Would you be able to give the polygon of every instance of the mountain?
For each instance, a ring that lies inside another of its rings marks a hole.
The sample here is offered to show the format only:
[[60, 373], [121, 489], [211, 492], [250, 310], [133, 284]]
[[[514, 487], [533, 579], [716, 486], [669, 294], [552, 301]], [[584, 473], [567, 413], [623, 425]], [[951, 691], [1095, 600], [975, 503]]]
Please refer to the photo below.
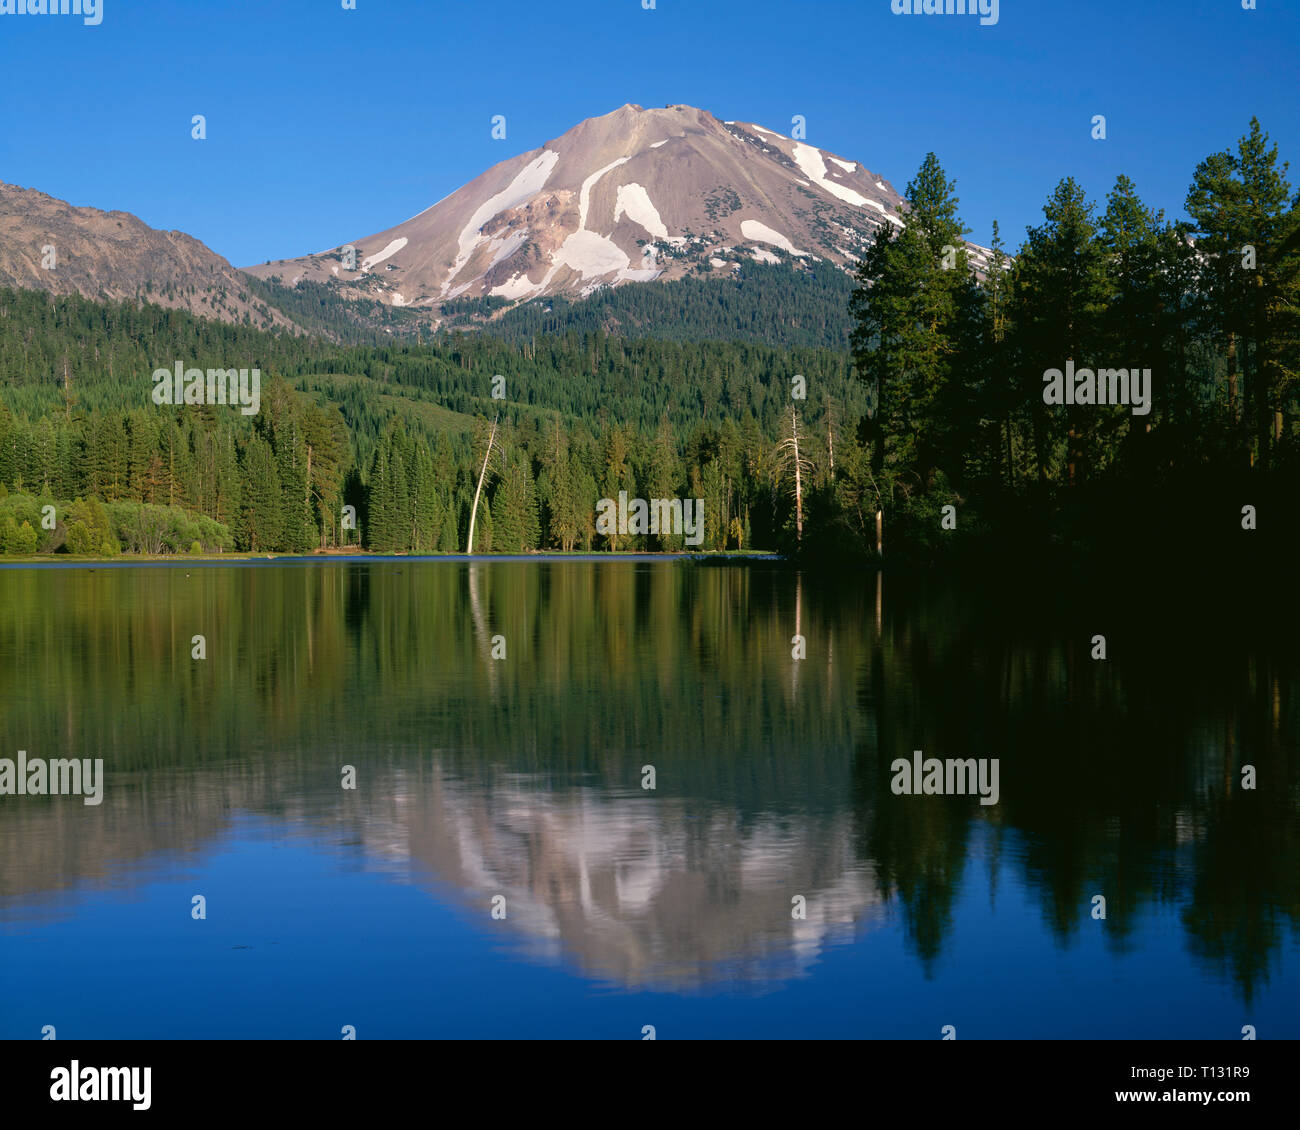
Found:
[[[725, 121], [687, 105], [653, 109], [629, 105], [583, 122], [551, 142], [499, 164], [410, 220], [326, 252], [237, 270], [191, 235], [155, 230], [128, 213], [75, 206], [31, 189], [0, 183], [0, 285], [106, 300], [147, 301], [224, 322], [307, 333], [350, 345], [420, 337], [433, 329], [487, 329], [509, 340], [530, 340], [536, 333], [592, 332], [689, 340], [741, 340], [783, 345], [843, 348], [848, 340], [852, 265], [880, 228], [906, 225], [907, 204], [887, 180], [861, 164], [750, 122]], [[967, 244], [977, 272], [988, 262], [985, 249]]]
[[[581, 123], [557, 139], [497, 165], [420, 214], [393, 227], [320, 253], [246, 268], [253, 275], [289, 286], [324, 283], [344, 296], [429, 311], [439, 320], [457, 300], [496, 300], [494, 306], [540, 297], [584, 298], [604, 286], [705, 274], [718, 278], [742, 277], [751, 264], [785, 262], [804, 268], [826, 263], [848, 270], [881, 226], [906, 224], [906, 203], [889, 182], [859, 163], [753, 123], [720, 120], [688, 105], [648, 110], [632, 104]], [[976, 268], [985, 262], [984, 249], [971, 247]]]
[[253, 291], [256, 284], [201, 242], [181, 232], [155, 230], [130, 213], [75, 206], [38, 191], [0, 182], [0, 285], [105, 300], [143, 300], [224, 322], [249, 323], [262, 328], [293, 328], [293, 320]]

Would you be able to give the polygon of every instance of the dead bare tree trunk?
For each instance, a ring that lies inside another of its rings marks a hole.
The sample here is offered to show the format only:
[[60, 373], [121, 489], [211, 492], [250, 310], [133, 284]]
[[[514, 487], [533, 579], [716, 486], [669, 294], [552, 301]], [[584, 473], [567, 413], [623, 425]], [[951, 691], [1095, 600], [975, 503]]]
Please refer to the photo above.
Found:
[[791, 412], [792, 424], [791, 435], [778, 445], [776, 451], [777, 462], [775, 467], [774, 482], [781, 481], [784, 466], [787, 461], [793, 464], [793, 492], [795, 501], [797, 537], [801, 543], [803, 526], [802, 511], [802, 480], [805, 472], [811, 474], [813, 467], [811, 461], [800, 455], [797, 428], [797, 418], [796, 409], [792, 406]]
[[802, 537], [802, 499], [801, 472], [797, 433], [797, 417], [792, 407], [792, 435], [795, 475], [796, 521], [797, 534], [800, 541]]
[[834, 483], [834, 433], [833, 402], [827, 414], [828, 455], [829, 467], [829, 479], [832, 484]]
[[797, 414], [795, 409], [792, 405], [792, 434], [789, 442], [793, 455], [795, 486], [796, 516], [796, 526], [798, 538], [801, 542], [802, 534], [802, 496], [801, 471], [797, 432]]
[[493, 422], [489, 435], [489, 440], [478, 482], [474, 499], [469, 527], [466, 554], [472, 556], [474, 532], [479, 501], [492, 449], [499, 413], [498, 413]]

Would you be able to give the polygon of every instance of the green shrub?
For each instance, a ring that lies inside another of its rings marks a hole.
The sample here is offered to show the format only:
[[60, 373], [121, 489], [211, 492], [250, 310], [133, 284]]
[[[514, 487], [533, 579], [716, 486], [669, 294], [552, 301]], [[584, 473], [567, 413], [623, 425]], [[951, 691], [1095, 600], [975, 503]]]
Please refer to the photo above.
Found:
[[117, 553], [110, 520], [107, 510], [99, 500], [93, 498], [89, 500], [76, 500], [68, 507], [66, 516], [67, 530], [66, 546], [69, 553], [89, 556], [98, 554], [103, 555], [105, 545], [114, 546], [112, 552]]
[[18, 528], [12, 552], [18, 555], [25, 556], [35, 554], [39, 540], [36, 531], [28, 521], [24, 521]]

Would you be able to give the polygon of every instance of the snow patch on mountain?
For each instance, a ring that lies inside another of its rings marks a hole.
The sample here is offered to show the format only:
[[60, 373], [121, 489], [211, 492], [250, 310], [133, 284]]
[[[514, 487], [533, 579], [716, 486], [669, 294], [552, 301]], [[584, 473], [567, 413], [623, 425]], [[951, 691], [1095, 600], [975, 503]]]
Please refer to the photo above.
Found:
[[460, 233], [458, 240], [458, 253], [441, 291], [446, 295], [450, 285], [485, 239], [480, 232], [483, 225], [504, 210], [516, 207], [541, 191], [547, 182], [559, 159], [559, 152], [544, 149], [541, 154], [522, 169], [506, 188], [492, 196], [477, 208]]
[[627, 269], [630, 265], [629, 256], [607, 237], [584, 229], [571, 233], [552, 258], [552, 268], [547, 281], [561, 266], [569, 266], [576, 270], [585, 278]]
[[658, 269], [638, 269], [633, 268], [623, 270], [620, 274], [618, 281], [652, 281], [660, 276], [662, 271]]
[[491, 289], [490, 295], [502, 297], [512, 300], [522, 299], [534, 293], [539, 287], [528, 279], [527, 274], [521, 274], [510, 279], [505, 283]]
[[629, 161], [631, 157], [621, 157], [593, 173], [584, 180], [580, 192], [580, 206], [579, 231], [585, 230], [590, 200], [590, 193], [596, 182], [613, 169]]
[[371, 267], [385, 260], [406, 246], [408, 242], [407, 237], [399, 237], [389, 242], [377, 255], [365, 257], [361, 264], [361, 271], [366, 271]]
[[829, 179], [826, 167], [821, 151], [813, 147], [797, 142], [792, 153], [795, 163], [814, 184], [840, 199], [852, 204], [863, 206], [872, 202], [857, 192]]
[[667, 238], [668, 231], [644, 187], [637, 183], [630, 183], [619, 187], [614, 215], [615, 224], [625, 213], [633, 222], [638, 224], [651, 235], [660, 238]]
[[[657, 268], [632, 268], [629, 256], [608, 237], [586, 229], [592, 187], [604, 176], [632, 158], [622, 157], [597, 170], [585, 179], [580, 189], [579, 226], [551, 256], [551, 268], [537, 288], [544, 290], [561, 268], [568, 267], [576, 271], [586, 280], [616, 272], [618, 281], [650, 281], [660, 273]], [[643, 186], [633, 184], [619, 188], [615, 222], [625, 210], [631, 219], [650, 230], [650, 224], [655, 224], [667, 237], [667, 231]]]
[[809, 253], [796, 248], [787, 237], [760, 222], [752, 219], [741, 222], [741, 233], [747, 239], [769, 243], [780, 248], [797, 257], [806, 257]]
[[511, 256], [525, 244], [531, 234], [530, 229], [526, 228], [519, 231], [513, 232], [504, 238], [492, 238], [487, 245], [493, 256], [488, 270]]
[[[626, 156], [614, 160], [585, 178], [579, 191], [579, 225], [550, 256], [550, 267], [542, 281], [534, 284], [525, 274], [517, 275], [490, 290], [489, 294], [515, 300], [543, 291], [562, 268], [572, 268], [584, 279], [595, 279], [616, 271], [619, 281], [627, 279], [651, 279], [659, 275], [657, 270], [632, 269], [629, 256], [608, 237], [586, 229], [592, 189], [603, 176], [632, 158]], [[501, 202], [492, 215], [506, 208], [516, 206], [537, 193], [544, 187], [558, 155], [545, 150], [543, 156], [525, 168], [506, 191], [488, 203]], [[648, 224], [657, 223], [665, 236], [667, 232], [643, 187], [635, 185], [619, 187], [615, 223], [625, 210], [634, 221], [651, 230]], [[489, 270], [512, 255], [526, 243], [531, 233], [526, 229], [490, 241], [493, 257]], [[472, 241], [464, 240], [469, 228], [462, 235], [462, 255], [466, 260], [484, 239], [479, 233]], [[486, 207], [474, 216], [480, 228], [492, 216], [479, 217]]]
[[853, 162], [847, 162], [834, 157], [830, 155], [829, 159], [842, 168], [848, 173], [854, 173], [857, 169], [857, 164]]

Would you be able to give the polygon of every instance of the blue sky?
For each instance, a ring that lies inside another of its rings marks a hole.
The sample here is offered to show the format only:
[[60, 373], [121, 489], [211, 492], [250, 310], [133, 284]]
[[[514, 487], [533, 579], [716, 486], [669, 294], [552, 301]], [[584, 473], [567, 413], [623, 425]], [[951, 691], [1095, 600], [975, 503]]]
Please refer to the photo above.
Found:
[[[957, 181], [962, 215], [978, 242], [987, 242], [994, 218], [1013, 248], [1059, 178], [1073, 174], [1099, 201], [1123, 171], [1149, 202], [1179, 216], [1193, 168], [1209, 152], [1232, 146], [1256, 113], [1300, 176], [1300, 2], [1258, 0], [1258, 10], [1243, 11], [1240, 0], [1001, 0], [998, 24], [981, 28], [977, 17], [892, 15], [889, 0], [661, 0], [649, 11], [637, 0], [358, 0], [354, 11], [338, 0], [104, 0], [103, 22], [87, 28], [77, 16], [0, 16], [0, 59], [7, 93], [0, 132], [0, 178], [80, 204], [135, 213], [154, 227], [187, 231], [239, 266], [320, 250], [387, 228], [419, 212], [490, 166], [628, 102], [649, 106], [684, 103], [788, 133], [793, 115], [806, 118], [809, 142], [863, 163], [901, 188], [932, 149]], [[1107, 115], [1108, 140], [1091, 139], [1092, 115]], [[194, 113], [207, 116], [207, 141], [189, 137]], [[495, 114], [507, 116], [506, 140], [489, 136]]]

